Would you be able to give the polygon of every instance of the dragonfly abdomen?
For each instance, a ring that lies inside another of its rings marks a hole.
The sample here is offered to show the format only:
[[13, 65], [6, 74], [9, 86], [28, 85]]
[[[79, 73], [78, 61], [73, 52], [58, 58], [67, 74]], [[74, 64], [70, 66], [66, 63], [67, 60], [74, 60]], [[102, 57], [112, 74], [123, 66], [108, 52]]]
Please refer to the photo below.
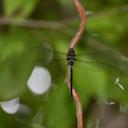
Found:
[[76, 56], [75, 52], [73, 48], [69, 48], [68, 51], [67, 56], [66, 60], [67, 58], [67, 65], [71, 66], [70, 67], [69, 70], [70, 68], [69, 72], [70, 76], [69, 74], [70, 84], [70, 93], [72, 98], [72, 96], [73, 82], [73, 71], [74, 61], [77, 59], [75, 58]]

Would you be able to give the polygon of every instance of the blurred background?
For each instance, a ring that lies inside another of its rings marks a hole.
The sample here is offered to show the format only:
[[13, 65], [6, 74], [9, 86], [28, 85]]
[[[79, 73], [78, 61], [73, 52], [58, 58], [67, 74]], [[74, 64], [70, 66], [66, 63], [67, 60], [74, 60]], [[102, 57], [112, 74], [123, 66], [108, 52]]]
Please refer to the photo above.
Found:
[[[71, 0], [0, 0], [0, 128], [6, 128], [10, 127], [17, 128], [76, 128], [77, 124], [75, 112], [75, 105], [72, 101], [67, 87], [64, 82], [66, 74], [66, 69], [67, 65], [65, 60], [66, 52], [72, 38], [75, 34], [80, 24], [80, 18]], [[74, 68], [74, 85], [81, 98], [81, 101], [83, 105], [84, 121], [84, 128], [128, 128], [128, 47], [128, 0], [81, 0], [82, 4], [86, 8], [87, 20], [86, 30], [83, 35], [77, 47], [76, 54], [78, 54], [78, 58]]]

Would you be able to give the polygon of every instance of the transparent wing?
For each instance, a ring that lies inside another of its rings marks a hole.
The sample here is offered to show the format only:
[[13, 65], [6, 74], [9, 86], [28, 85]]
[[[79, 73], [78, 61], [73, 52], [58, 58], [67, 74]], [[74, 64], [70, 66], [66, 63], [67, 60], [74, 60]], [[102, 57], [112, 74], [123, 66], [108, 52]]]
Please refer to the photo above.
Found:
[[66, 54], [62, 53], [63, 52], [55, 51], [54, 49], [50, 44], [46, 43], [42, 43], [41, 45], [35, 46], [32, 48], [33, 56], [33, 62], [32, 62], [35, 66], [39, 65], [37, 66], [42, 66], [46, 68], [50, 71], [52, 78], [53, 82], [56, 83], [61, 79], [63, 78], [63, 82], [64, 81], [66, 70], [66, 66], [67, 68], [66, 63], [67, 63], [65, 57], [66, 59]]
[[46, 43], [42, 43], [42, 45], [41, 46], [37, 46], [33, 47], [34, 57], [34, 59], [33, 59], [35, 63], [41, 64], [45, 66], [50, 64], [53, 63], [59, 63], [57, 62], [61, 60], [62, 61], [66, 61], [66, 54], [58, 51], [55, 51], [54, 49], [50, 44]]
[[[77, 80], [79, 81], [79, 85], [84, 85], [85, 82], [88, 82], [88, 84], [86, 83], [88, 85], [93, 85], [93, 83], [89, 83], [94, 81], [94, 83], [95, 85], [95, 81], [102, 81], [102, 77], [106, 72], [104, 74], [104, 70], [102, 70], [102, 67], [108, 71], [114, 69], [115, 72], [115, 69], [117, 74], [117, 71], [122, 71], [127, 73], [128, 71], [128, 59], [125, 57], [121, 55], [116, 54], [112, 51], [95, 50], [95, 51], [88, 50], [81, 53], [77, 53], [76, 51], [76, 59], [77, 59], [74, 66], [74, 77], [77, 77], [76, 79], [74, 78], [74, 81]], [[64, 81], [66, 73], [66, 68], [67, 70], [67, 74], [66, 78], [68, 77], [69, 73], [69, 69], [67, 69], [66, 55], [65, 53], [54, 50], [54, 48], [50, 45], [46, 43], [44, 43], [40, 46], [35, 46], [35, 48], [33, 48], [32, 53], [34, 54], [33, 59], [35, 64], [37, 65], [37, 64], [45, 66], [48, 68], [52, 76], [52, 78], [57, 85], [57, 82]], [[110, 76], [112, 72], [109, 72]]]
[[[126, 70], [128, 66], [128, 60], [127, 62], [125, 57], [125, 59], [123, 59], [124, 57], [120, 55], [114, 53], [113, 51], [109, 50], [87, 50], [80, 53], [76, 53], [76, 60], [78, 60], [74, 63], [79, 63], [76, 65], [80, 65], [78, 64], [81, 63], [85, 64], [85, 67], [90, 64], [97, 64], [105, 68], [110, 69], [122, 70]], [[50, 45], [47, 43], [42, 43], [42, 45], [40, 46], [35, 46], [34, 48], [35, 56], [35, 60], [34, 58], [35, 63], [40, 64], [46, 66], [46, 65], [50, 65], [52, 66], [53, 64], [59, 66], [59, 64], [66, 65], [66, 53], [61, 52], [54, 50], [54, 48]], [[92, 71], [95, 69], [91, 69]]]
[[78, 53], [76, 58], [78, 62], [80, 62], [81, 64], [81, 62], [86, 64], [86, 65], [91, 63], [100, 65], [100, 66], [111, 69], [113, 68], [114, 69], [122, 71], [123, 70], [127, 70], [128, 72], [128, 61], [127, 57], [124, 56], [120, 54], [115, 53], [114, 51], [106, 50], [98, 50], [90, 51], [92, 50], [88, 50], [86, 51], [79, 54], [80, 53]]

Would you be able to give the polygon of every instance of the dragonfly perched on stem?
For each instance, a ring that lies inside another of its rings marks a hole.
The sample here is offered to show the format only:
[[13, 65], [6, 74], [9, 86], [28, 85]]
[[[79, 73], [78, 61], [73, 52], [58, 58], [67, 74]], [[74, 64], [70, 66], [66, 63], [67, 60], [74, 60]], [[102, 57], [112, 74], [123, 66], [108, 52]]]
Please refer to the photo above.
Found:
[[[73, 48], [69, 48], [67, 54], [64, 53], [59, 51], [54, 50], [54, 49], [50, 44], [46, 43], [42, 43], [41, 46], [35, 46], [33, 52], [35, 56], [34, 55], [34, 60], [36, 63], [36, 64], [45, 66], [49, 68], [50, 66], [50, 69], [54, 69], [54, 65], [55, 67], [55, 68], [60, 66], [60, 64], [64, 65], [68, 65], [67, 66], [66, 70], [67, 69], [64, 73], [64, 75], [66, 71], [66, 79], [70, 79], [70, 85], [71, 83], [70, 90], [70, 94], [72, 97], [73, 81], [74, 70], [74, 66], [75, 64], [75, 68], [80, 68], [79, 65], [81, 63], [85, 65], [84, 67], [86, 70], [86, 65], [95, 64], [102, 66], [104, 68], [109, 69], [107, 70], [112, 70], [112, 69], [116, 70], [117, 74], [124, 69], [125, 71], [126, 69], [128, 70], [126, 67], [127, 67], [128, 63], [124, 62], [120, 57], [115, 57], [113, 51], [107, 50], [97, 50], [93, 51], [89, 50], [85, 52], [85, 51], [81, 53], [76, 54], [75, 50]], [[94, 68], [92, 69], [88, 69], [89, 71], [98, 72], [98, 69]], [[60, 69], [58, 69], [59, 71], [60, 73]], [[62, 70], [61, 73], [62, 75]], [[61, 63], [62, 62], [64, 63]]]

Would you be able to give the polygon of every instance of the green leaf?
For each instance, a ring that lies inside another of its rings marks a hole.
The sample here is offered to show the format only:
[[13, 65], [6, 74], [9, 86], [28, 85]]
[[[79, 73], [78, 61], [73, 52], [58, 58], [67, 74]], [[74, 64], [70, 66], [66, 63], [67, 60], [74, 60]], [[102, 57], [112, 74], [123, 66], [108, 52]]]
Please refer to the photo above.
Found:
[[[6, 36], [0, 37], [0, 59], [1, 57], [0, 66], [0, 100], [3, 100], [12, 98], [18, 96], [23, 92], [26, 87], [27, 83], [27, 81], [32, 70], [32, 64], [30, 50], [28, 50], [27, 45], [28, 45], [25, 40], [22, 34], [20, 36], [19, 35], [15, 33], [14, 35], [12, 34], [10, 34]], [[20, 37], [21, 36], [22, 36], [22, 38]]]
[[36, 6], [38, 1], [39, 0], [26, 0], [28, 1], [24, 0], [16, 0], [18, 1], [12, 0], [4, 0], [4, 15], [7, 16], [12, 16], [16, 18], [24, 18], [29, 16], [32, 12]]

